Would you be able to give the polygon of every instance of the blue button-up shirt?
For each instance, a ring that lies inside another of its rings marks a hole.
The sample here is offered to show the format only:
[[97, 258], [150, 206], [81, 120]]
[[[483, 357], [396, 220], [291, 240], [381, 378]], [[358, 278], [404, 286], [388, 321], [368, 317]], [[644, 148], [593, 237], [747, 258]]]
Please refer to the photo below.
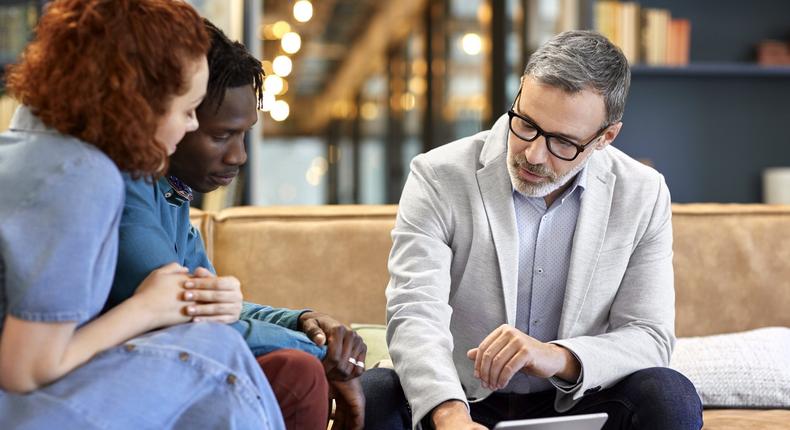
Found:
[[[519, 267], [516, 327], [539, 341], [548, 342], [557, 339], [570, 262], [573, 239], [580, 208], [582, 195], [587, 183], [587, 169], [583, 168], [577, 175], [570, 187], [548, 208], [543, 197], [527, 197], [514, 190], [513, 197], [519, 238]], [[503, 391], [524, 393], [548, 390], [553, 388], [552, 384], [546, 379], [528, 376], [518, 372]]]
[[[186, 267], [192, 272], [200, 266], [214, 272], [214, 268], [207, 257], [203, 243], [197, 230], [191, 225], [189, 217], [189, 190], [177, 190], [165, 177], [152, 184], [142, 179], [135, 180], [124, 174], [125, 200], [120, 224], [118, 262], [112, 288], [106, 309], [116, 305], [131, 296], [139, 285], [153, 270], [172, 262], [177, 262]], [[317, 346], [302, 333], [297, 331], [298, 317], [305, 310], [294, 310], [275, 308], [245, 302], [238, 322], [233, 325], [244, 337], [255, 356], [283, 348], [299, 349], [323, 359], [326, 348]]]

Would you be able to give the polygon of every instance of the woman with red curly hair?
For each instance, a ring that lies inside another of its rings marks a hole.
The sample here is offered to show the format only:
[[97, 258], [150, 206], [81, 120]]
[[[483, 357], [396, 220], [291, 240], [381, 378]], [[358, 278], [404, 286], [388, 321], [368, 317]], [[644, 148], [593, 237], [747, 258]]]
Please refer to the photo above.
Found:
[[112, 283], [118, 245], [118, 224], [122, 213], [124, 190], [120, 170], [138, 177], [156, 177], [166, 171], [168, 158], [185, 133], [198, 128], [195, 111], [205, 94], [208, 74], [206, 59], [208, 38], [199, 15], [184, 2], [165, 0], [56, 0], [49, 5], [19, 63], [8, 70], [7, 88], [21, 103], [8, 132], [0, 134], [0, 418], [3, 428], [44, 428], [75, 429], [98, 428], [284, 428], [276, 400], [241, 337], [230, 326], [214, 323], [191, 323], [183, 308], [195, 304], [186, 300], [183, 289], [193, 283], [185, 268], [173, 263], [156, 270], [143, 281], [133, 296], [99, 317]]

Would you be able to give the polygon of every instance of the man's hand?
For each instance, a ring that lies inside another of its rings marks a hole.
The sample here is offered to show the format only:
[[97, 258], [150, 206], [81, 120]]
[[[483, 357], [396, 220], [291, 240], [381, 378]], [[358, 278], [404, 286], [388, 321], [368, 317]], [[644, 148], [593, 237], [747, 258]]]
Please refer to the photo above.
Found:
[[533, 376], [544, 378], [556, 376], [566, 381], [573, 382], [577, 380], [580, 372], [581, 365], [572, 353], [563, 347], [553, 344], [540, 342], [517, 329], [508, 325], [502, 325], [487, 336], [479, 346], [468, 351], [466, 356], [475, 361], [475, 376], [481, 380], [483, 387], [492, 390], [498, 390], [504, 388], [516, 372], [520, 371]]
[[360, 380], [357, 378], [346, 381], [330, 380], [330, 399], [335, 399], [336, 406], [333, 421], [332, 430], [360, 430], [364, 428], [365, 406], [365, 399]]
[[448, 400], [435, 407], [430, 413], [430, 417], [436, 430], [485, 430], [486, 427], [476, 423], [472, 419], [464, 403], [458, 400]]
[[309, 311], [302, 314], [299, 318], [298, 329], [303, 332], [314, 342], [318, 345], [327, 345], [327, 352], [323, 362], [328, 379], [345, 381], [360, 376], [364, 371], [364, 364], [367, 348], [361, 337], [355, 332], [331, 317], [322, 313]]
[[238, 320], [242, 307], [243, 297], [238, 279], [231, 276], [218, 277], [203, 267], [196, 269], [191, 279], [184, 283], [185, 292], [183, 294], [184, 300], [197, 302], [187, 307], [186, 311], [188, 315], [193, 316], [192, 320], [196, 322], [203, 321], [211, 321], [225, 323], [232, 323]]

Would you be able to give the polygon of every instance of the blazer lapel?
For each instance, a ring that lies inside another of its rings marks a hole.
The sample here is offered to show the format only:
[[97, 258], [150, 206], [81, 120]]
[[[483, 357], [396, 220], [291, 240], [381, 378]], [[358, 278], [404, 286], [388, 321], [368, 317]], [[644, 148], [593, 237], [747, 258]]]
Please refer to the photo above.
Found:
[[588, 167], [588, 184], [583, 196], [573, 241], [569, 271], [566, 286], [566, 291], [558, 335], [560, 339], [571, 337], [573, 327], [577, 321], [581, 311], [596, 267], [603, 243], [609, 218], [613, 192], [616, 178], [605, 166], [604, 161], [605, 155], [596, 153], [590, 160]]
[[506, 164], [508, 123], [507, 116], [503, 116], [494, 124], [481, 152], [480, 161], [483, 166], [476, 174], [480, 192], [494, 242], [494, 248], [497, 257], [502, 283], [507, 323], [511, 325], [515, 324], [518, 272], [518, 237], [512, 193], [512, 186]]

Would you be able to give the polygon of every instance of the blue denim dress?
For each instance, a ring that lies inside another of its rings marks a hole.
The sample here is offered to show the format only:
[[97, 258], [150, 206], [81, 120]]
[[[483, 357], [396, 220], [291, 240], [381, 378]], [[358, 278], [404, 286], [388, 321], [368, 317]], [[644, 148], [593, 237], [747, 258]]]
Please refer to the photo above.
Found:
[[[23, 106], [16, 112], [10, 131], [0, 134], [0, 331], [6, 315], [29, 321], [86, 323], [97, 316], [106, 301], [112, 281], [118, 251], [118, 226], [123, 205], [124, 190], [121, 175], [112, 161], [96, 148], [48, 128]], [[178, 325], [141, 336], [98, 354], [91, 360], [50, 385], [25, 395], [18, 395], [0, 390], [0, 429], [285, 429], [278, 405], [269, 385], [242, 338], [233, 328], [220, 324], [200, 323]]]

